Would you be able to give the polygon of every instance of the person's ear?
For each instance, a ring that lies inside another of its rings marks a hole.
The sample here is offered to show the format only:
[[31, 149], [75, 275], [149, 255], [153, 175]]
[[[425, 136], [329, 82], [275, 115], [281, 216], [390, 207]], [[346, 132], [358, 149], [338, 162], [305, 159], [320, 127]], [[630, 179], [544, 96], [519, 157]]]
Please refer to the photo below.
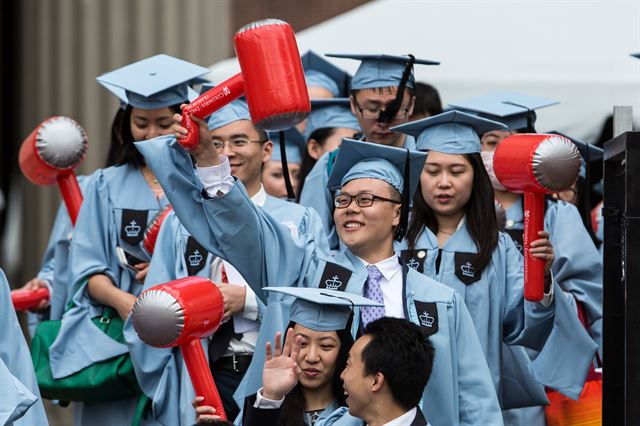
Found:
[[271, 160], [272, 156], [273, 148], [273, 143], [269, 140], [263, 144], [262, 151], [262, 163], [265, 163]]
[[380, 391], [384, 385], [385, 379], [384, 375], [382, 373], [378, 372], [373, 377], [373, 382], [371, 386], [371, 391], [375, 393]]
[[408, 106], [407, 116], [410, 117], [413, 115], [413, 111], [414, 111], [416, 97], [413, 95], [410, 100], [409, 107]]
[[401, 208], [402, 208], [401, 204], [394, 204], [393, 211], [393, 220], [392, 224], [394, 227], [399, 225], [400, 220], [401, 216]]
[[316, 139], [309, 139], [307, 143], [307, 149], [309, 156], [315, 160], [318, 160], [322, 154], [322, 148]]
[[350, 95], [349, 97], [350, 103], [350, 108], [353, 115], [357, 117], [359, 116], [356, 108], [355, 101], [355, 97], [354, 95]]

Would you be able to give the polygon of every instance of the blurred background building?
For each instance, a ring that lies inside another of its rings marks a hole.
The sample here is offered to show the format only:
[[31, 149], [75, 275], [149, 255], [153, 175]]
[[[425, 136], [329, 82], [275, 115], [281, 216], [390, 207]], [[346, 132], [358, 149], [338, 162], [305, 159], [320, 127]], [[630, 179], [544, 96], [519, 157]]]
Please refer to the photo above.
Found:
[[0, 154], [0, 187], [5, 196], [6, 208], [0, 215], [0, 264], [14, 287], [20, 286], [37, 273], [60, 199], [57, 187], [39, 187], [27, 181], [20, 172], [17, 159], [21, 142], [41, 121], [55, 114], [73, 118], [85, 128], [89, 137], [89, 152], [77, 174], [89, 173], [104, 164], [109, 143], [111, 122], [118, 107], [116, 98], [96, 83], [95, 78], [103, 73], [157, 53], [165, 53], [204, 66], [234, 56], [232, 38], [236, 30], [247, 23], [264, 18], [275, 17], [288, 21], [297, 32], [362, 4], [368, 0], [177, 0], [23, 0], [3, 2], [1, 17], [2, 37], [2, 63], [0, 74], [4, 129]]

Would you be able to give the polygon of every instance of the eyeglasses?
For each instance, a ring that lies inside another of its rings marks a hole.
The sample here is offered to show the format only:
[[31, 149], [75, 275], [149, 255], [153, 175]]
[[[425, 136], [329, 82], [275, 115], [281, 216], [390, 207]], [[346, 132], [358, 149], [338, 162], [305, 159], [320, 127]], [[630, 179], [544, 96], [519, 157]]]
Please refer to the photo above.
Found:
[[[363, 118], [368, 119], [376, 119], [376, 121], [385, 110], [377, 108], [361, 108], [354, 96], [353, 101], [357, 110], [359, 110]], [[404, 108], [399, 110], [393, 118], [395, 120], [400, 120], [406, 118], [408, 114], [408, 108]]]
[[247, 146], [251, 143], [263, 143], [267, 140], [250, 140], [243, 138], [236, 138], [228, 141], [214, 140], [213, 143], [214, 146], [217, 151], [221, 151], [225, 148], [225, 144], [229, 144], [232, 148], [239, 149], [243, 148]]
[[351, 205], [352, 202], [355, 198], [356, 205], [359, 207], [370, 207], [375, 200], [390, 202], [396, 204], [401, 204], [401, 202], [399, 201], [383, 197], [368, 193], [360, 193], [356, 195], [351, 195], [342, 193], [334, 196], [334, 206], [337, 208], [346, 208]]

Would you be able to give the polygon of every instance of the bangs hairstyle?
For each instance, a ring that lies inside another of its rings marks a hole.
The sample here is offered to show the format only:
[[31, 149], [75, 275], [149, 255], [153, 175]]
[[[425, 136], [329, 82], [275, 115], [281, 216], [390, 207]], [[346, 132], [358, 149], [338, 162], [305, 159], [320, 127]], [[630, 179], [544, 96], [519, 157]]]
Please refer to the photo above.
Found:
[[[474, 174], [470, 199], [464, 208], [466, 216], [466, 225], [478, 251], [472, 263], [475, 270], [481, 273], [491, 259], [494, 250], [498, 243], [499, 230], [495, 210], [494, 192], [490, 180], [479, 153], [463, 154], [472, 167]], [[414, 250], [418, 238], [427, 226], [436, 235], [438, 231], [438, 224], [435, 214], [425, 201], [422, 195], [421, 183], [419, 183], [413, 202], [413, 212], [407, 233], [407, 241], [409, 250]]]
[[[366, 90], [371, 90], [378, 94], [393, 94], [395, 89], [399, 89], [399, 86], [386, 86], [384, 87], [380, 87], [365, 89], [352, 89], [350, 92], [351, 96], [355, 97], [359, 92]], [[415, 95], [414, 89], [410, 87], [405, 87], [405, 89], [410, 98]]]
[[[133, 107], [130, 104], [124, 110], [121, 107], [117, 112], [112, 123], [111, 132], [111, 145], [108, 155], [107, 164], [116, 165], [118, 166], [127, 164], [136, 168], [140, 168], [146, 165], [144, 158], [134, 146], [134, 139], [131, 130], [131, 115]], [[168, 107], [172, 113], [181, 113], [180, 105], [173, 105]]]
[[[345, 368], [349, 352], [354, 342], [353, 338], [350, 331], [352, 326], [353, 312], [350, 316], [345, 329], [336, 331], [341, 344], [335, 365], [333, 378], [331, 387], [334, 401], [341, 407], [346, 405], [346, 399], [340, 374]], [[299, 382], [290, 393], [285, 398], [283, 402], [278, 424], [280, 426], [301, 426], [305, 425], [304, 415], [305, 409], [305, 405], [304, 395], [302, 391], [302, 386]], [[290, 322], [287, 328], [293, 328], [296, 323]]]

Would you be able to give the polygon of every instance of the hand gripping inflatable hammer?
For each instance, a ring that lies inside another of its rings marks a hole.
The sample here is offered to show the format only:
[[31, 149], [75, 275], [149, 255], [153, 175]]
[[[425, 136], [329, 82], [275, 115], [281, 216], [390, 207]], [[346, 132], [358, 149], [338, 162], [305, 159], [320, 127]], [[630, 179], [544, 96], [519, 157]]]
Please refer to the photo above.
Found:
[[524, 234], [523, 239], [524, 253], [524, 289], [525, 299], [531, 301], [542, 301], [544, 294], [544, 261], [533, 257], [529, 252], [531, 242], [539, 238], [538, 232], [544, 230], [545, 194], [567, 190], [575, 181], [579, 174], [581, 159], [578, 149], [569, 139], [558, 135], [544, 134], [515, 134], [504, 139], [498, 146], [494, 155], [494, 171], [500, 183], [512, 192], [524, 193]]
[[86, 132], [78, 123], [68, 117], [56, 116], [47, 119], [40, 124], [23, 142], [19, 152], [19, 165], [26, 178], [38, 185], [52, 185], [57, 183], [69, 214], [72, 223], [74, 226], [83, 198], [74, 171], [84, 158], [88, 145]]
[[182, 112], [182, 126], [188, 130], [187, 137], [179, 141], [185, 149], [194, 149], [198, 144], [198, 126], [189, 115], [203, 119], [235, 99], [245, 95], [253, 122], [264, 131], [279, 131], [292, 127], [305, 119], [310, 111], [310, 104], [302, 65], [293, 30], [288, 23], [275, 19], [266, 19], [246, 25], [235, 34], [234, 43], [241, 73], [235, 75], [206, 92], [184, 108]]
[[43, 287], [36, 290], [12, 290], [11, 295], [12, 303], [16, 311], [22, 311], [38, 306], [41, 300], [48, 300], [50, 297], [49, 288]]
[[134, 328], [140, 339], [150, 346], [161, 348], [179, 346], [196, 394], [205, 398], [201, 404], [214, 407], [217, 415], [226, 418], [220, 397], [212, 377], [200, 340], [213, 334], [221, 322], [224, 307], [222, 294], [214, 283], [207, 279], [195, 276], [176, 280], [150, 288], [140, 294], [132, 310], [131, 317]]

